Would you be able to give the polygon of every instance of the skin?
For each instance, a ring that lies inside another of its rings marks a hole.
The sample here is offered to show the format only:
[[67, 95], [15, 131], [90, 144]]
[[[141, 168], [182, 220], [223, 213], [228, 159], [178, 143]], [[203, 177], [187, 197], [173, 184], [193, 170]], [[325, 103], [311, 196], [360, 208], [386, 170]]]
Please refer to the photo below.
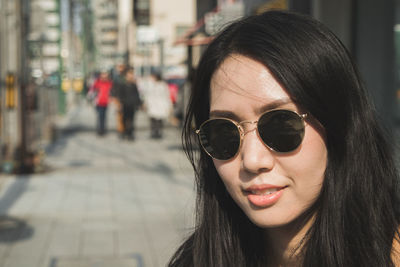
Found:
[[391, 257], [393, 262], [396, 267], [399, 266], [400, 266], [400, 244], [399, 240], [395, 237], [393, 241], [393, 244], [391, 253]]
[[[327, 162], [327, 150], [323, 134], [319, 127], [315, 127], [310, 115], [306, 120], [305, 135], [302, 144], [295, 151], [288, 153], [277, 153], [266, 147], [258, 136], [254, 125], [245, 125], [245, 132], [240, 151], [233, 159], [223, 161], [213, 159], [214, 164], [229, 193], [233, 199], [253, 223], [265, 229], [266, 239], [273, 248], [273, 252], [269, 251], [269, 255], [274, 254], [272, 262], [275, 266], [292, 266], [295, 259], [293, 252], [312, 223], [312, 216], [304, 220], [300, 220], [305, 211], [314, 203], [321, 190]], [[300, 114], [304, 113], [292, 101], [285, 90], [274, 78], [266, 67], [258, 62], [241, 55], [231, 55], [221, 65], [214, 74], [211, 81], [210, 106], [210, 117], [226, 117], [239, 122], [246, 120], [254, 121], [258, 119], [261, 113], [271, 109], [290, 109]], [[247, 190], [250, 186], [268, 184], [283, 188], [282, 193], [278, 200], [271, 205], [264, 207], [255, 206], [247, 199]]]
[[107, 72], [102, 72], [100, 75], [100, 79], [103, 80], [108, 80], [109, 78], [109, 76]]
[[131, 82], [135, 82], [135, 76], [133, 71], [129, 71], [127, 72], [125, 77], [127, 81]]

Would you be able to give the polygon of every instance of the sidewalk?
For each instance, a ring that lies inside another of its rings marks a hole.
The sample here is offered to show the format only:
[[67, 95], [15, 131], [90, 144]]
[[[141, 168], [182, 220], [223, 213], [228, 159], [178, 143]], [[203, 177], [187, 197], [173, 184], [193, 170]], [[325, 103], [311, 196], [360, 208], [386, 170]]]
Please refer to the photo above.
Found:
[[0, 267], [132, 267], [153, 267], [164, 266], [182, 240], [190, 231], [193, 221], [194, 185], [192, 169], [180, 146], [180, 131], [173, 127], [168, 127], [162, 140], [149, 139], [148, 121], [144, 113], [139, 113], [137, 117], [137, 134], [134, 142], [119, 139], [115, 130], [115, 112], [112, 108], [108, 111], [109, 133], [104, 137], [97, 137], [94, 130], [95, 122], [95, 113], [91, 106], [81, 105], [58, 125], [63, 129], [56, 143], [48, 148], [45, 163], [51, 168], [47, 173], [28, 176], [8, 176], [0, 178]]

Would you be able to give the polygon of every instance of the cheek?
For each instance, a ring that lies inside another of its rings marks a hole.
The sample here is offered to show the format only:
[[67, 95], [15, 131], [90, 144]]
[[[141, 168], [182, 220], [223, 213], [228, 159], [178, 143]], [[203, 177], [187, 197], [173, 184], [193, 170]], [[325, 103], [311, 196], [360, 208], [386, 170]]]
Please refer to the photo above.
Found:
[[311, 187], [320, 187], [323, 181], [326, 167], [327, 163], [327, 152], [326, 145], [324, 139], [318, 132], [311, 128], [307, 133], [303, 141], [301, 149], [298, 154], [294, 156], [290, 162], [292, 168], [289, 168], [294, 172], [290, 175], [293, 177], [299, 177], [302, 181], [306, 182], [307, 180], [307, 185]]
[[233, 160], [228, 162], [224, 161], [221, 161], [213, 159], [213, 163], [228, 192], [232, 195], [233, 192], [235, 187], [235, 184], [239, 183], [239, 177], [238, 179], [240, 164], [241, 163], [237, 160]]
[[311, 163], [315, 166], [317, 170], [324, 172], [326, 167], [327, 161], [327, 150], [325, 141], [323, 137], [315, 130], [313, 129], [308, 132], [310, 133], [305, 141], [305, 149], [304, 153], [306, 158], [307, 156], [307, 161]]

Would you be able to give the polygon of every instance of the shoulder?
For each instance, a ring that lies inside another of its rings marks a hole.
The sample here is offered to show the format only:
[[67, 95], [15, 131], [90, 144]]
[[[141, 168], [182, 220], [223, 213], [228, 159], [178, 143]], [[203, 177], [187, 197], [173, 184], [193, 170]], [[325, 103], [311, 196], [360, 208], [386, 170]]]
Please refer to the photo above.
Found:
[[400, 235], [399, 237], [400, 228], [398, 228], [398, 232], [395, 233], [395, 236], [393, 240], [391, 255], [392, 260], [394, 264], [394, 266], [399, 267], [400, 267]]

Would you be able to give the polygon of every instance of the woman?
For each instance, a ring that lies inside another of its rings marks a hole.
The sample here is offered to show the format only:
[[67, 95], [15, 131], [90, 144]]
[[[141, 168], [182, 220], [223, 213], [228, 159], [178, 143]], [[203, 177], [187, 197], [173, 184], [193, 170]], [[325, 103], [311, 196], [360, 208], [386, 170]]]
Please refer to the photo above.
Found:
[[101, 136], [105, 135], [107, 129], [106, 124], [107, 116], [106, 118], [107, 113], [107, 109], [109, 102], [110, 97], [110, 93], [112, 86], [112, 81], [110, 80], [108, 71], [103, 70], [90, 89], [88, 93], [89, 97], [91, 95], [95, 96], [96, 109], [98, 114], [97, 119], [97, 135]]
[[[271, 11], [260, 15], [246, 18], [227, 27], [209, 46], [203, 55], [198, 67], [183, 134], [186, 151], [195, 169], [197, 185], [197, 217], [195, 230], [181, 246], [170, 261], [169, 266], [394, 266], [400, 266], [398, 234], [399, 218], [398, 177], [391, 149], [369, 101], [355, 66], [341, 42], [325, 27], [311, 18], [286, 12]], [[193, 139], [193, 125], [199, 138]], [[199, 151], [192, 149], [199, 144], [203, 148]]]
[[152, 73], [149, 80], [144, 88], [144, 98], [145, 106], [147, 113], [150, 118], [151, 138], [159, 139], [162, 138], [163, 133], [164, 123], [168, 118], [171, 112], [172, 108], [172, 103], [170, 99], [169, 91], [167, 83], [163, 81], [159, 73]]

